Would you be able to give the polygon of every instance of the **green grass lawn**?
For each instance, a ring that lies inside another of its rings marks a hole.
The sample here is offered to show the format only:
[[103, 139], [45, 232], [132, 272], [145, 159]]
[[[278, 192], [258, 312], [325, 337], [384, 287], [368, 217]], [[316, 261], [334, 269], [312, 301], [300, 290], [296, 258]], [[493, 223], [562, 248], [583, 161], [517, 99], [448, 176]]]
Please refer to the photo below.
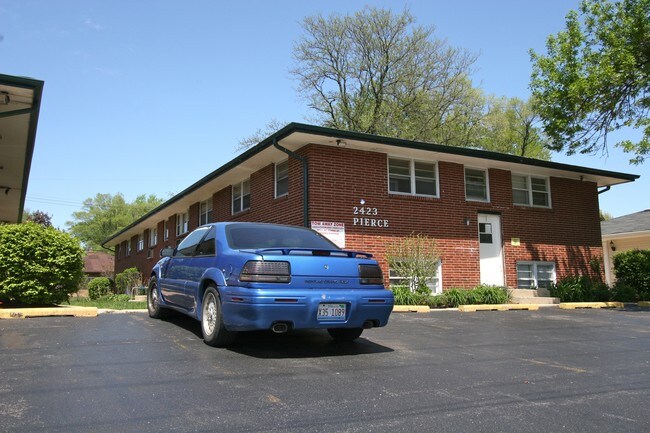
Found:
[[117, 310], [136, 309], [147, 309], [147, 302], [134, 302], [124, 299], [116, 299], [109, 297], [94, 300], [87, 298], [74, 298], [69, 300], [69, 304], [73, 306], [88, 307], [96, 307], [102, 309], [113, 309]]

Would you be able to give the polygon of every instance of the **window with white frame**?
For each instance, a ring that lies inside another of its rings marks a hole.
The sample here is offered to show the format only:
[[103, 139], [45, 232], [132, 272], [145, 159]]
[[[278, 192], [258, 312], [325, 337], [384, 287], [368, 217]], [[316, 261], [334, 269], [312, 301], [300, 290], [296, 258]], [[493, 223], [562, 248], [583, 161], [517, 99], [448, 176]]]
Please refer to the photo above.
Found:
[[188, 212], [184, 212], [176, 215], [176, 236], [182, 235], [183, 234], [189, 231], [189, 223]]
[[390, 158], [388, 160], [389, 184], [389, 191], [393, 193], [413, 195], [431, 196], [438, 197], [437, 178], [436, 172], [437, 170], [436, 164], [432, 162], [426, 162], [406, 159]]
[[213, 211], [212, 199], [210, 199], [200, 203], [199, 208], [199, 223], [198, 221], [199, 226], [204, 225], [212, 221], [212, 209]]
[[132, 251], [131, 243], [130, 239], [129, 241], [126, 241], [126, 246], [125, 244], [126, 250], [126, 256], [130, 256]]
[[282, 162], [275, 165], [275, 198], [280, 197], [288, 194], [289, 178], [289, 166], [288, 159]]
[[[434, 277], [427, 281], [427, 285], [431, 291], [432, 295], [441, 294], [442, 292], [442, 260], [438, 260], [436, 268], [436, 272]], [[400, 276], [395, 270], [389, 268], [389, 282], [391, 286], [398, 285], [402, 285], [409, 286], [413, 290], [415, 289], [413, 281], [407, 277]]]
[[250, 180], [247, 180], [232, 186], [232, 214], [235, 214], [241, 212], [250, 208]]
[[164, 221], [163, 240], [166, 241], [169, 239], [169, 229], [168, 220], [166, 220]]
[[512, 174], [513, 204], [518, 205], [538, 207], [550, 207], [550, 190], [548, 182], [548, 178], [516, 174]]
[[465, 168], [465, 184], [466, 200], [479, 201], [489, 202], [488, 187], [488, 175], [487, 170], [470, 168]]
[[157, 227], [154, 227], [149, 230], [149, 247], [152, 247], [156, 245], [158, 240], [158, 236]]
[[139, 233], [137, 237], [137, 252], [143, 251], [144, 249], [144, 235], [143, 233]]
[[556, 281], [555, 264], [554, 262], [531, 261], [521, 261], [517, 263], [517, 286], [519, 289], [540, 288], [549, 288], [551, 284]]

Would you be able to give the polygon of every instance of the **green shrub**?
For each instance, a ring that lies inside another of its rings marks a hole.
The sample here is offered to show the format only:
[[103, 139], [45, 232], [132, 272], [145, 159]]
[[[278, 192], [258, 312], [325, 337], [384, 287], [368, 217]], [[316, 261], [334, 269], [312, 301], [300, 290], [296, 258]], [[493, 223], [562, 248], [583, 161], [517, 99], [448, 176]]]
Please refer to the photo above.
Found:
[[83, 252], [78, 241], [66, 233], [50, 227], [48, 228], [30, 222], [22, 224], [0, 225], [0, 298], [10, 302], [30, 304], [51, 304], [66, 301], [70, 294], [77, 291], [83, 276]]
[[138, 287], [142, 285], [142, 275], [137, 268], [133, 267], [127, 269], [120, 273], [115, 276], [116, 290], [118, 294], [130, 294], [132, 289], [135, 287]]
[[591, 291], [590, 288], [591, 282], [587, 276], [571, 275], [563, 278], [550, 286], [549, 291], [551, 296], [558, 298], [563, 302], [583, 302], [592, 301], [589, 295]]
[[612, 290], [612, 299], [616, 301], [623, 302], [637, 302], [640, 300], [636, 288], [630, 285], [617, 281], [617, 282]]
[[419, 293], [411, 291], [408, 286], [396, 285], [398, 286], [391, 286], [395, 300], [395, 305], [426, 305], [426, 301], [429, 296]]
[[613, 300], [619, 300], [606, 284], [601, 282], [594, 282], [589, 276], [572, 275], [563, 278], [556, 283], [552, 284], [549, 290], [551, 296], [559, 298], [563, 302], [605, 302]]
[[106, 277], [99, 277], [91, 280], [87, 283], [88, 288], [89, 298], [95, 300], [110, 293], [112, 286], [110, 279]]
[[455, 308], [461, 305], [466, 305], [469, 298], [468, 290], [454, 288], [444, 292], [438, 296], [440, 304], [445, 307]]
[[563, 302], [583, 302], [585, 297], [584, 277], [578, 276], [566, 276], [549, 287], [550, 296], [558, 298]]
[[474, 303], [477, 304], [505, 304], [510, 301], [510, 297], [508, 289], [504, 287], [496, 286], [480, 285], [471, 291]]
[[[616, 300], [613, 296], [614, 294], [606, 284], [602, 282], [598, 282], [593, 284], [592, 289], [592, 297], [594, 301], [599, 302], [606, 302]], [[625, 300], [621, 302], [626, 302]]]
[[495, 286], [480, 285], [471, 290], [454, 288], [444, 292], [443, 294], [433, 297], [434, 299], [430, 301], [430, 306], [455, 308], [461, 305], [492, 304], [504, 304], [509, 302], [510, 296], [507, 288], [503, 287]]
[[617, 283], [626, 286], [625, 290], [635, 289], [637, 300], [650, 300], [650, 250], [640, 250], [636, 249], [620, 253], [615, 255], [613, 260]]

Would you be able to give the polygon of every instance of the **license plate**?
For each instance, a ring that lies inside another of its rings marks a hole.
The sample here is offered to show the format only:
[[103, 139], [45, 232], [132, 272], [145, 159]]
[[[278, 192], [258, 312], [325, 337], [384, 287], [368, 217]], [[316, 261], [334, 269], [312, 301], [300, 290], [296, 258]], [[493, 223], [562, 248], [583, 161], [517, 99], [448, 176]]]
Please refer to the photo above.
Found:
[[346, 313], [346, 304], [342, 303], [324, 303], [318, 305], [317, 320], [340, 320], [345, 319]]

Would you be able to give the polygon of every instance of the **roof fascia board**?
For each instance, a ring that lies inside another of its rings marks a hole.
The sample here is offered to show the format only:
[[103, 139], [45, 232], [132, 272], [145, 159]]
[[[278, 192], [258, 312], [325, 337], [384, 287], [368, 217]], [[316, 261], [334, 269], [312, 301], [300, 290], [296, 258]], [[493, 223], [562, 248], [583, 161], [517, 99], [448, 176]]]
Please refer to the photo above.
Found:
[[398, 147], [450, 154], [526, 165], [593, 175], [617, 178], [626, 181], [633, 181], [639, 178], [639, 175], [602, 170], [562, 163], [541, 160], [496, 152], [477, 149], [420, 142], [350, 131], [345, 131], [311, 125], [297, 123], [293, 123], [287, 126], [294, 126], [294, 132], [310, 133], [316, 135], [336, 137], [388, 145]]
[[648, 236], [650, 236], [650, 230], [642, 230], [644, 231], [622, 232], [618, 233], [602, 234], [602, 241], [608, 240], [623, 239], [627, 239]]
[[44, 82], [39, 80], [23, 77], [19, 77], [0, 74], [0, 84], [13, 87], [17, 87], [32, 90], [33, 94], [31, 108], [24, 110], [16, 110], [22, 113], [13, 112], [13, 115], [22, 114], [30, 114], [29, 127], [26, 139], [25, 158], [18, 213], [17, 222], [20, 223], [23, 215], [28, 184], [35, 144], [37, 127], [40, 111]]

